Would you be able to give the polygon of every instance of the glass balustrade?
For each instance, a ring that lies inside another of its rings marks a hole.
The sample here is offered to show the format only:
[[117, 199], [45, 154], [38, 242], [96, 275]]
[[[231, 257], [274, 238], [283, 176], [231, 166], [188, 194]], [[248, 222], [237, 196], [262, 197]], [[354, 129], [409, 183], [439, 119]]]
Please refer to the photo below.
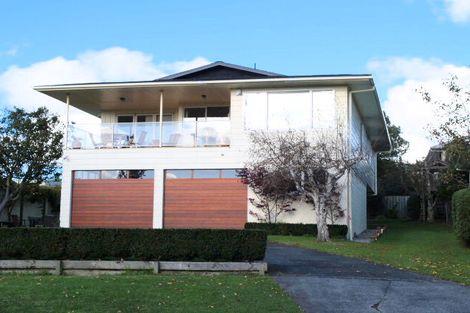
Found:
[[87, 124], [75, 124], [69, 125], [68, 132], [68, 149], [89, 149], [155, 147], [194, 147], [217, 146], [230, 146], [230, 140], [229, 134], [230, 130], [230, 121], [226, 119], [222, 120], [214, 119], [205, 121], [180, 121], [157, 123], [159, 122], [117, 123]]

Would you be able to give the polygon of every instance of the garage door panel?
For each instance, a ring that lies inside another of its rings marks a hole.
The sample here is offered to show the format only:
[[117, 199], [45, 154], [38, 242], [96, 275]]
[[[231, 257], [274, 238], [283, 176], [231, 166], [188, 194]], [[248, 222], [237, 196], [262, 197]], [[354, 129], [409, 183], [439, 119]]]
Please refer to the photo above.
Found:
[[247, 220], [247, 187], [238, 179], [222, 178], [220, 179], [167, 179], [165, 183], [165, 187], [164, 228], [227, 228], [242, 229]]
[[186, 221], [179, 219], [169, 219], [168, 221], [172, 226], [166, 228], [211, 228], [218, 229], [216, 228], [233, 229], [240, 229], [239, 225], [245, 223], [245, 219], [224, 219], [208, 221], [206, 218], [193, 218], [190, 224]]
[[141, 228], [151, 228], [153, 217], [153, 201], [154, 179], [94, 179], [86, 180], [76, 179], [73, 183], [72, 206], [72, 218], [71, 223], [72, 227], [98, 227]]

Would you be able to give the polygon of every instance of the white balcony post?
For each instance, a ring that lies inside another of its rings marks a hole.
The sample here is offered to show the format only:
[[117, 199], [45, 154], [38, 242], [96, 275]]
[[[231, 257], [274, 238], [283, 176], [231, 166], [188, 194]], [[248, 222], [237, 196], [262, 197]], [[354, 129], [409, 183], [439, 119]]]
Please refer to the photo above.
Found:
[[160, 135], [159, 146], [162, 147], [162, 141], [163, 135], [162, 137], [163, 126], [162, 121], [163, 123], [163, 90], [161, 90], [160, 93], [160, 104], [159, 119]]
[[65, 138], [65, 149], [68, 149], [68, 145], [69, 137], [68, 139], [69, 127], [69, 120], [70, 102], [70, 96], [68, 93], [66, 96], [66, 121]]

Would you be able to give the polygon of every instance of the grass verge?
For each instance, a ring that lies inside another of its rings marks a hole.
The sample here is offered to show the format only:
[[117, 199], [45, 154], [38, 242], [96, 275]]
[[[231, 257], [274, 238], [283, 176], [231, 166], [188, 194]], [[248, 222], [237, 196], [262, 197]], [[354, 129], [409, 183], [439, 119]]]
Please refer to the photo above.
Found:
[[409, 270], [464, 284], [470, 286], [470, 249], [464, 247], [456, 238], [450, 226], [441, 224], [424, 224], [416, 222], [392, 220], [379, 222], [387, 226], [385, 233], [379, 240], [370, 244], [356, 243], [340, 239], [336, 239], [328, 243], [320, 243], [310, 236], [269, 236], [269, 241], [313, 249], [324, 252], [358, 258], [403, 269]]
[[0, 275], [0, 311], [12, 313], [43, 312], [122, 312], [281, 312], [302, 312], [299, 308], [287, 295], [270, 277], [250, 275], [230, 275], [162, 274], [158, 275], [140, 274], [129, 275], [88, 277], [15, 274]]

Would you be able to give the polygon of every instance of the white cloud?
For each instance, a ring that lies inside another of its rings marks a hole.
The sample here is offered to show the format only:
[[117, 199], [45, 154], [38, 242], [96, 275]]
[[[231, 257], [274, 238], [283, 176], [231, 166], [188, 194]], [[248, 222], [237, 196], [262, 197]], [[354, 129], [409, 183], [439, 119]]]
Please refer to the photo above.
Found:
[[458, 23], [462, 23], [470, 21], [470, 1], [468, 0], [444, 0], [445, 10], [446, 12], [454, 22]]
[[435, 108], [423, 101], [417, 90], [423, 88], [428, 91], [437, 99], [444, 99], [448, 96], [448, 92], [442, 84], [443, 80], [449, 78], [451, 74], [457, 75], [462, 82], [468, 82], [470, 78], [470, 68], [446, 63], [437, 59], [426, 60], [417, 58], [388, 58], [369, 62], [368, 67], [375, 75], [379, 85], [388, 86], [386, 97], [382, 102], [383, 108], [394, 124], [401, 126], [404, 138], [411, 142], [409, 152], [405, 155], [405, 159], [412, 162], [425, 156], [429, 148], [433, 143], [429, 138], [428, 125], [438, 123], [435, 116]]
[[[0, 74], [0, 103], [9, 106], [19, 106], [29, 110], [42, 106], [46, 106], [52, 111], [65, 117], [65, 104], [33, 90], [33, 86], [41, 85], [88, 82], [119, 81], [150, 80], [182, 70], [186, 70], [209, 63], [205, 58], [198, 57], [188, 61], [167, 62], [159, 64], [155, 63], [151, 55], [138, 51], [134, 51], [119, 47], [114, 47], [98, 51], [87, 51], [78, 55], [75, 59], [66, 59], [60, 56], [24, 67], [12, 66]], [[91, 117], [87, 114], [72, 108], [71, 113], [73, 121], [80, 122], [88, 122]]]
[[18, 51], [18, 47], [17, 46], [13, 46], [3, 51], [0, 51], [0, 56], [14, 56], [16, 55]]

